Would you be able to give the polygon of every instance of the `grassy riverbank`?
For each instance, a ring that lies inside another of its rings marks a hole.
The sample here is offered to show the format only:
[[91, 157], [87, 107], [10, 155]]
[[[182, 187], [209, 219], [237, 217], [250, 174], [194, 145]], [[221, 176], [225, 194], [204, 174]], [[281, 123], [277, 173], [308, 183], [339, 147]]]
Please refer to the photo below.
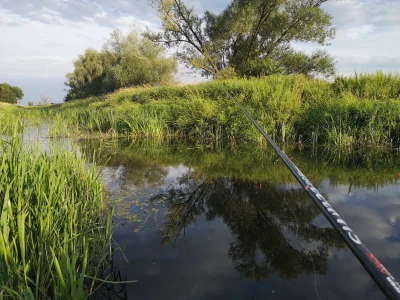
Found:
[[18, 113], [21, 109], [15, 105], [10, 104], [6, 103], [0, 102], [0, 131], [2, 131], [6, 125], [7, 124], [9, 124], [11, 119], [15, 118]]
[[0, 114], [11, 113], [12, 113], [18, 110], [18, 107], [15, 105], [10, 104], [6, 103], [0, 102]]
[[55, 147], [45, 152], [36, 146], [24, 144], [21, 136], [14, 125], [14, 132], [11, 136], [0, 138], [0, 214], [0, 295], [14, 299], [86, 299], [98, 286], [94, 277], [101, 277], [104, 270], [111, 241], [110, 225], [111, 219], [107, 215], [103, 198], [102, 184], [97, 175], [95, 167], [88, 168], [81, 157], [74, 152]]
[[242, 79], [222, 81], [214, 81], [198, 85], [178, 87], [162, 87], [120, 90], [112, 94], [31, 110], [44, 117], [57, 117], [60, 123], [68, 124], [73, 128], [93, 132], [127, 134], [133, 137], [143, 137], [160, 138], [171, 136], [194, 137], [201, 140], [240, 139], [261, 141], [261, 137], [232, 100], [231, 96], [242, 103], [269, 134], [279, 141], [284, 142], [320, 143], [343, 147], [349, 147], [361, 145], [391, 146], [400, 144], [400, 76], [378, 73], [374, 75], [358, 75], [350, 78], [338, 77], [332, 84], [321, 80], [309, 79], [303, 76], [272, 76], [256, 79]]

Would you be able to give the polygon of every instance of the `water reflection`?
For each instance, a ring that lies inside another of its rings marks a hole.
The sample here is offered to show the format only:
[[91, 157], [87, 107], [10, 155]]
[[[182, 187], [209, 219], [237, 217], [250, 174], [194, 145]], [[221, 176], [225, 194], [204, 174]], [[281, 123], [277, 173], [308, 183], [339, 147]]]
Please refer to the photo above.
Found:
[[[199, 182], [188, 173], [179, 178], [180, 188], [170, 189], [166, 195], [168, 204], [168, 213], [165, 219], [165, 227], [166, 233], [161, 245], [165, 246], [184, 233], [185, 229], [197, 220], [204, 213], [209, 222], [220, 217], [230, 230], [234, 240], [229, 246], [229, 256], [232, 260], [237, 271], [241, 273], [246, 279], [261, 280], [276, 272], [284, 279], [295, 278], [303, 274], [309, 274], [315, 272], [322, 275], [326, 274], [328, 266], [328, 249], [334, 247], [338, 249], [344, 247], [343, 241], [333, 228], [320, 228], [312, 224], [312, 220], [319, 214], [318, 208], [308, 199], [306, 194], [297, 189], [290, 189], [267, 182], [255, 182], [236, 179], [228, 179], [222, 178]], [[304, 244], [313, 244], [312, 250], [303, 250]], [[296, 242], [297, 238], [303, 243], [302, 247]]]
[[107, 300], [116, 299], [125, 300], [129, 299], [127, 292], [127, 287], [128, 283], [121, 283], [127, 280], [127, 275], [121, 273], [120, 268], [114, 261], [110, 261], [107, 269], [102, 272], [101, 277], [108, 282], [102, 282], [88, 299], [91, 300]]
[[[291, 298], [306, 299], [316, 298], [315, 289], [319, 289], [324, 299], [350, 298], [355, 299], [381, 299], [382, 295], [344, 244], [339, 236], [329, 225], [273, 152], [268, 149], [256, 149], [248, 145], [215, 149], [177, 143], [155, 144], [143, 142], [90, 140], [80, 143], [80, 149], [91, 161], [95, 149], [97, 162], [104, 165], [103, 174], [112, 198], [120, 197], [118, 214], [125, 227], [120, 227], [114, 236], [119, 243], [126, 242], [126, 254], [130, 264], [123, 269], [128, 280], [138, 279], [140, 283], [127, 286], [127, 297], [143, 299], [206, 299], [217, 298], [244, 299], [260, 299], [270, 295], [283, 299]], [[397, 200], [388, 202], [387, 195], [398, 200], [400, 191], [397, 186], [400, 163], [398, 154], [393, 152], [329, 153], [321, 151], [314, 152], [285, 149], [288, 154], [349, 223], [368, 245], [396, 275], [394, 255], [399, 251], [399, 235], [397, 218], [400, 214]], [[385, 235], [381, 234], [381, 228], [385, 228]], [[318, 276], [318, 286], [313, 282]], [[390, 260], [386, 259], [390, 248]], [[152, 288], [156, 281], [157, 289]]]
[[[95, 152], [97, 161], [102, 165], [108, 161], [107, 166], [112, 167], [124, 166], [126, 181], [138, 186], [150, 185], [158, 186], [167, 175], [169, 165], [175, 167], [181, 164], [193, 169], [199, 174], [211, 177], [232, 177], [250, 180], [267, 180], [276, 184], [297, 183], [292, 175], [282, 163], [273, 150], [269, 148], [260, 148], [255, 145], [247, 144], [239, 146], [214, 149], [174, 142], [164, 143], [155, 143], [139, 141], [117, 140], [99, 140], [94, 139], [80, 141], [81, 148], [91, 161]], [[294, 148], [283, 149], [302, 171], [317, 185], [328, 178], [332, 185], [339, 184], [348, 184], [350, 189], [355, 188], [366, 188], [377, 189], [389, 184], [397, 183], [399, 176], [400, 156], [398, 152], [387, 151], [383, 149], [365, 149], [359, 152], [329, 152], [325, 149], [301, 150]]]

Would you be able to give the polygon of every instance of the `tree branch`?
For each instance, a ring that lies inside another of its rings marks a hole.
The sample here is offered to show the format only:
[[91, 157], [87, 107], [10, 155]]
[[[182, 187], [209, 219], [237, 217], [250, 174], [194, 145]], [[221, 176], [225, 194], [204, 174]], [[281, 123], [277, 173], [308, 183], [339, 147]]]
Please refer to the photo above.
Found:
[[261, 28], [261, 25], [268, 20], [273, 10], [277, 5], [277, 4], [276, 0], [269, 8], [267, 12], [266, 10], [267, 6], [267, 1], [266, 1], [264, 6], [263, 6], [261, 15], [258, 23], [254, 32], [252, 36], [252, 39], [248, 48], [248, 51], [245, 62], [246, 61], [247, 61], [250, 56], [251, 50], [253, 46], [257, 36]]

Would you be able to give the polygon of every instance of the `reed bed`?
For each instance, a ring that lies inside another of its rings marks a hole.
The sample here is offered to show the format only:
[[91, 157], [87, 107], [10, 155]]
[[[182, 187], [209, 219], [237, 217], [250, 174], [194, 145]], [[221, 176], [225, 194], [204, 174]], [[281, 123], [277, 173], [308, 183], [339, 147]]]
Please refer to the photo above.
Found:
[[52, 147], [46, 152], [33, 145], [25, 145], [18, 129], [22, 124], [13, 126], [13, 134], [0, 140], [0, 271], [0, 297], [16, 299], [85, 299], [96, 290], [99, 285], [97, 279], [107, 267], [107, 259], [110, 255], [111, 237], [111, 215], [105, 208], [102, 184], [98, 177], [96, 166], [88, 167], [76, 152], [64, 150], [60, 147]]
[[398, 74], [384, 73], [379, 71], [374, 74], [355, 74], [352, 76], [340, 76], [336, 77], [332, 85], [333, 92], [338, 95], [343, 95], [350, 94], [359, 99], [385, 100], [390, 99], [400, 99], [400, 75]]
[[4, 134], [12, 132], [12, 127], [16, 125], [18, 125], [19, 124], [14, 121], [22, 114], [23, 110], [15, 105], [7, 103], [0, 102], [0, 133]]
[[278, 142], [299, 142], [306, 144], [322, 143], [336, 147], [356, 147], [367, 144], [373, 146], [400, 146], [399, 120], [400, 102], [400, 75], [378, 73], [374, 74], [355, 75], [350, 77], [336, 77], [333, 83], [299, 76], [289, 76], [277, 75], [259, 78], [214, 81], [192, 86], [174, 86], [134, 89], [124, 89], [108, 95], [73, 101], [60, 105], [41, 108], [39, 113], [44, 117], [53, 118], [57, 116], [72, 127], [92, 133], [119, 134], [156, 139], [161, 139], [172, 136], [189, 137], [201, 140], [248, 140], [262, 142], [259, 134], [233, 102], [232, 97], [241, 102], [267, 132]]

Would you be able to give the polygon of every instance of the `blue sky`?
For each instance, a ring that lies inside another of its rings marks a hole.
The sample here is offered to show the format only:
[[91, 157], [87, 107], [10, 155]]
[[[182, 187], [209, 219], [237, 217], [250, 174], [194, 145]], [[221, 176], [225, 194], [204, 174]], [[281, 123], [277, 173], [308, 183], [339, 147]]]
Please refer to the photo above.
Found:
[[[148, 0], [0, 0], [0, 82], [7, 82], [21, 87], [25, 94], [23, 103], [39, 101], [41, 95], [50, 96], [53, 102], [61, 102], [65, 94], [64, 87], [65, 74], [73, 70], [73, 60], [88, 47], [100, 49], [102, 44], [112, 30], [117, 27], [127, 32], [134, 24], [136, 27], [157, 29], [159, 25], [156, 14], [148, 4]], [[379, 69], [389, 72], [398, 72], [400, 68], [400, 1], [392, 0], [330, 0], [322, 7], [333, 16], [333, 22], [337, 29], [337, 34], [331, 45], [325, 48], [335, 57], [337, 73], [348, 75], [357, 72], [373, 72]], [[213, 11], [220, 11], [228, 4], [230, 0], [186, 0], [185, 3], [194, 7], [200, 13], [207, 9]], [[185, 82], [198, 81], [202, 78], [187, 75], [184, 68], [180, 66], [178, 80]], [[296, 44], [295, 47], [309, 52], [316, 48], [314, 44]]]

